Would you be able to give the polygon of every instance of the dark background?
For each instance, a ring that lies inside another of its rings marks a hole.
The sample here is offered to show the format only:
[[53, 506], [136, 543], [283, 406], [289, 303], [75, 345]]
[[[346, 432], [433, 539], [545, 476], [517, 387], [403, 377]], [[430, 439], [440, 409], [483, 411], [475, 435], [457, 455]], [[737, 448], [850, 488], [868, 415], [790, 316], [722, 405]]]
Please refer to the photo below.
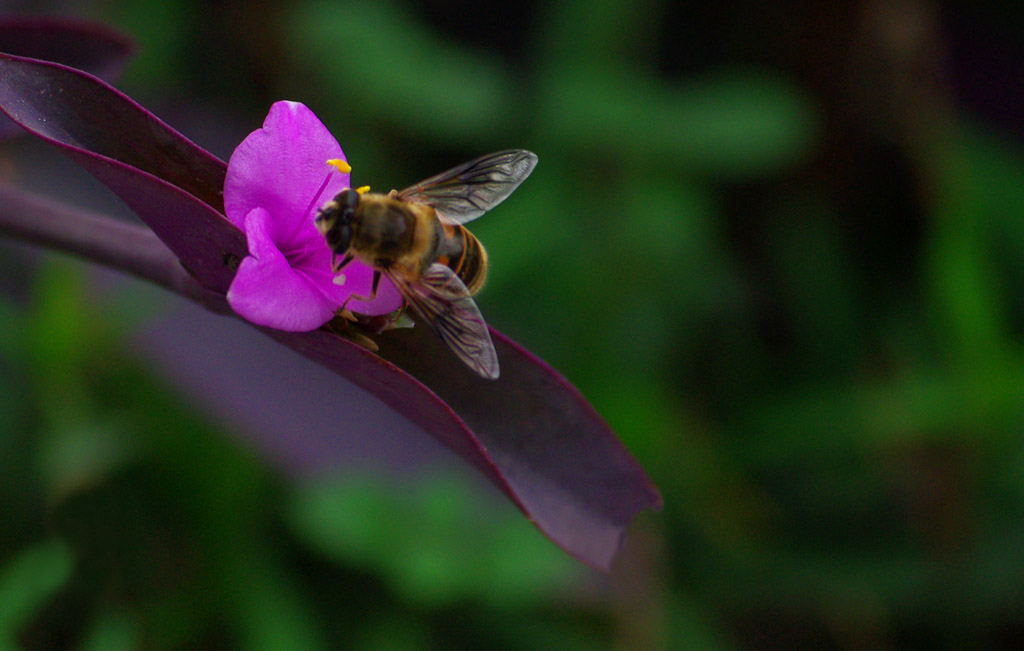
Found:
[[[400, 188], [487, 151], [520, 146], [537, 152], [540, 166], [513, 198], [473, 226], [492, 257], [491, 279], [478, 301], [489, 322], [547, 360], [578, 386], [648, 470], [665, 498], [664, 512], [639, 516], [613, 574], [606, 578], [570, 560], [494, 492], [413, 427], [346, 384], [238, 324], [62, 256], [0, 242], [0, 633], [30, 648], [786, 648], [1013, 647], [1024, 639], [1024, 107], [1024, 10], [1001, 2], [944, 4], [919, 0], [837, 3], [489, 2], [163, 2], [54, 4], [50, 12], [100, 20], [133, 35], [141, 49], [117, 86], [224, 160], [278, 98], [303, 101], [333, 130], [353, 167], [353, 184]], [[3, 173], [40, 192], [131, 218], [110, 194], [37, 142], [5, 143]], [[335, 447], [329, 459], [304, 454], [310, 436]]]

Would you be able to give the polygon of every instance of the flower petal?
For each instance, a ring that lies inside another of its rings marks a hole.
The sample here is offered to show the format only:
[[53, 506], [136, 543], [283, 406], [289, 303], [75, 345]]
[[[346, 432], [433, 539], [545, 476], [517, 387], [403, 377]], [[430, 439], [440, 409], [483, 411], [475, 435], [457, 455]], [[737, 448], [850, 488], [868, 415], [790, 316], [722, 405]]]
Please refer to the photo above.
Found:
[[[338, 172], [325, 163], [330, 159], [344, 159], [344, 154], [336, 140], [310, 109], [297, 102], [280, 101], [272, 105], [262, 128], [251, 133], [234, 151], [229, 161], [224, 187], [225, 212], [228, 218], [241, 228], [252, 209], [259, 207], [269, 211], [277, 222], [282, 241], [289, 241], [302, 222], [313, 219], [313, 212], [342, 189], [349, 186], [349, 174]], [[326, 178], [328, 183], [321, 191]]]
[[242, 261], [227, 293], [227, 300], [236, 313], [253, 323], [286, 331], [307, 331], [316, 329], [332, 318], [339, 305], [324, 294], [321, 283], [305, 274], [303, 268], [293, 268], [286, 257], [277, 247], [274, 240], [279, 228], [267, 210], [256, 207], [246, 217], [244, 224], [250, 254]]
[[[332, 270], [331, 252], [324, 239], [311, 221], [300, 226], [291, 244], [291, 249], [281, 247], [290, 265], [299, 270], [331, 301], [340, 306], [345, 303], [350, 294], [367, 297], [371, 292], [373, 271], [371, 267], [354, 260], [346, 266], [342, 273], [344, 281], [339, 284]], [[346, 306], [350, 311], [372, 316], [390, 313], [401, 306], [402, 298], [397, 289], [387, 277], [382, 277], [378, 289], [377, 297], [372, 301], [351, 300]]]

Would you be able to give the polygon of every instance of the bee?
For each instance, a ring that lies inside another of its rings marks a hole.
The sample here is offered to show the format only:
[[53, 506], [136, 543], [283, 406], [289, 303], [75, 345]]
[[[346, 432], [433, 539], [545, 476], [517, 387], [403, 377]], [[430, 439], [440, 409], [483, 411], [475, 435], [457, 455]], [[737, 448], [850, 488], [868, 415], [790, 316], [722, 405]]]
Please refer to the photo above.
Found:
[[473, 298], [484, 284], [489, 259], [480, 241], [463, 225], [477, 218], [507, 198], [530, 174], [538, 161], [536, 155], [526, 150], [506, 150], [479, 157], [400, 191], [391, 190], [388, 194], [364, 193], [345, 188], [319, 210], [314, 222], [333, 252], [333, 270], [337, 274], [354, 259], [374, 268], [370, 297], [352, 296], [363, 301], [375, 298], [381, 275], [387, 276], [418, 315], [427, 322], [443, 342], [471, 369], [486, 379], [498, 379], [499, 362], [485, 322]]

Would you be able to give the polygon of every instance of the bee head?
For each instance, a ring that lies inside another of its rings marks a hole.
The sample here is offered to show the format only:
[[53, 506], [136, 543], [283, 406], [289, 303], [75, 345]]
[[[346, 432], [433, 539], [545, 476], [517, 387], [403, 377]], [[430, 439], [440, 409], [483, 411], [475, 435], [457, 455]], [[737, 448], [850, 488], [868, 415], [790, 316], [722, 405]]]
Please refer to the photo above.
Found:
[[330, 248], [334, 253], [341, 254], [348, 250], [352, 237], [352, 224], [356, 209], [359, 204], [360, 195], [357, 191], [350, 189], [344, 189], [333, 200], [320, 209], [315, 220], [317, 228], [325, 238]]

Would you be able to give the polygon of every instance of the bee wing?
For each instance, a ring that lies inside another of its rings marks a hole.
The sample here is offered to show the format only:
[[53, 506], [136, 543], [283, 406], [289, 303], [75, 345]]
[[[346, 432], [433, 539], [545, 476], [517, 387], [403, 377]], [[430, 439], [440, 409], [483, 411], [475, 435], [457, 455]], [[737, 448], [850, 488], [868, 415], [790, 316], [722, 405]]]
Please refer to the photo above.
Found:
[[398, 193], [398, 198], [405, 201], [421, 202], [430, 205], [447, 221], [462, 224], [477, 218], [507, 198], [531, 173], [537, 162], [537, 156], [530, 151], [518, 149], [497, 152], [474, 159], [421, 182]]
[[477, 306], [463, 283], [448, 266], [435, 262], [426, 270], [419, 283], [410, 283], [398, 274], [388, 274], [408, 302], [457, 356], [475, 372], [487, 379], [497, 379], [499, 375], [498, 359], [485, 322]]

